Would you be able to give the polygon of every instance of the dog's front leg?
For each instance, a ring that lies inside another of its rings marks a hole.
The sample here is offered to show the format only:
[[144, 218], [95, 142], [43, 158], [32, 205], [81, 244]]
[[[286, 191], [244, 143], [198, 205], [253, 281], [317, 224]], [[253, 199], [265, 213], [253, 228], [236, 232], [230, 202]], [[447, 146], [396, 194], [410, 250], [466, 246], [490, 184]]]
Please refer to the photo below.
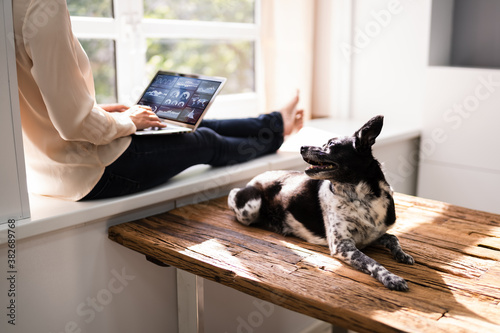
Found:
[[391, 290], [405, 291], [409, 289], [406, 281], [402, 278], [390, 272], [378, 262], [363, 253], [357, 249], [353, 240], [349, 239], [344, 239], [330, 244], [332, 255], [350, 264], [350, 265], [358, 270], [368, 274], [380, 281], [386, 287]]
[[395, 260], [398, 262], [412, 265], [415, 262], [412, 256], [407, 254], [403, 251], [401, 247], [398, 239], [396, 236], [389, 234], [383, 234], [380, 238], [376, 240], [376, 243], [384, 246], [390, 250]]

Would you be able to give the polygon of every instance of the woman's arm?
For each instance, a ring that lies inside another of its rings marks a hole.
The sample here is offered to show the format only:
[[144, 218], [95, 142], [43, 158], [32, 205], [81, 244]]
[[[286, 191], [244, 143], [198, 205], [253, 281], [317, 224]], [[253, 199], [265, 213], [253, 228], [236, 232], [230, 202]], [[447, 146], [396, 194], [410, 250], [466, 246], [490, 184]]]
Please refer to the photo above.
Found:
[[43, 14], [46, 18], [46, 0], [32, 0], [23, 25], [24, 45], [32, 63], [31, 71], [45, 103], [50, 120], [63, 139], [70, 141], [87, 141], [97, 145], [106, 144], [117, 138], [129, 135], [144, 126], [157, 126], [158, 118], [143, 109], [132, 108], [125, 111], [121, 108], [114, 108], [114, 112], [108, 112], [95, 104], [93, 79], [89, 61], [79, 42], [72, 33], [70, 18], [65, 1], [58, 1], [57, 10], [51, 11], [51, 15], [44, 24], [39, 26], [34, 32], [32, 23]]
[[160, 121], [154, 112], [152, 112], [150, 106], [135, 105], [131, 107], [126, 106], [122, 104], [100, 104], [99, 106], [108, 112], [123, 112], [127, 114], [131, 119], [134, 123], [137, 129], [143, 129], [151, 127], [165, 127], [166, 125]]

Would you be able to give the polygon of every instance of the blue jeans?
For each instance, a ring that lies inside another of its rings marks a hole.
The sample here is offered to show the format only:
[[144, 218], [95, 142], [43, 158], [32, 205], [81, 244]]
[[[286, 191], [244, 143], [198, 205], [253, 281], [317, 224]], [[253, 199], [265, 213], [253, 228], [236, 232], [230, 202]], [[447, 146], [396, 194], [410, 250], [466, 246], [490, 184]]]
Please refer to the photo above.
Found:
[[82, 200], [100, 199], [130, 194], [146, 190], [164, 183], [172, 177], [191, 166], [199, 164], [208, 164], [212, 166], [225, 166], [247, 161], [263, 155], [275, 152], [283, 142], [283, 119], [278, 111], [255, 118], [222, 120], [204, 120], [196, 131], [188, 134], [166, 135], [132, 136], [132, 142], [125, 152], [114, 162], [106, 168], [103, 175], [95, 187]]

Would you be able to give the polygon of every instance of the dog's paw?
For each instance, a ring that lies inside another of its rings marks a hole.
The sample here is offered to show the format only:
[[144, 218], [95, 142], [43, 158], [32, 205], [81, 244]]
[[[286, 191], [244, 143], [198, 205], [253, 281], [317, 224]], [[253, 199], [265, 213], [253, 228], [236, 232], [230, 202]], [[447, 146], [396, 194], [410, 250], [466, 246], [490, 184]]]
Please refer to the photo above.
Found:
[[236, 188], [231, 190], [228, 196], [228, 206], [234, 211], [237, 221], [245, 225], [249, 225], [256, 221], [259, 216], [260, 209], [262, 201], [256, 189], [252, 187], [247, 187], [242, 189]]
[[233, 210], [237, 209], [236, 202], [236, 196], [237, 194], [240, 190], [240, 188], [234, 188], [229, 192], [228, 197], [228, 206]]
[[394, 257], [396, 261], [402, 263], [406, 264], [413, 265], [415, 262], [414, 258], [410, 255], [409, 255], [402, 251], [399, 251]]
[[405, 291], [409, 290], [409, 288], [407, 282], [402, 278], [396, 275], [392, 274], [389, 275], [384, 277], [383, 281], [381, 282], [385, 285], [384, 286], [391, 290], [400, 291]]

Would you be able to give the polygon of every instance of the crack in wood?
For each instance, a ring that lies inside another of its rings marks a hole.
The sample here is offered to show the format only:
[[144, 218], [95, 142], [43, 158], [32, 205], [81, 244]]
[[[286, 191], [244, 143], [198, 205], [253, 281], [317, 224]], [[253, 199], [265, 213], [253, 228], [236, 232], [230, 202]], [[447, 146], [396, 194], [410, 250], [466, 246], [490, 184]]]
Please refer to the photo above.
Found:
[[500, 251], [500, 249], [492, 246], [481, 244], [476, 245], [481, 248], [483, 248], [495, 251]]
[[442, 319], [443, 318], [447, 317], [447, 315], [449, 312], [449, 310], [445, 310], [437, 320], [438, 321]]

